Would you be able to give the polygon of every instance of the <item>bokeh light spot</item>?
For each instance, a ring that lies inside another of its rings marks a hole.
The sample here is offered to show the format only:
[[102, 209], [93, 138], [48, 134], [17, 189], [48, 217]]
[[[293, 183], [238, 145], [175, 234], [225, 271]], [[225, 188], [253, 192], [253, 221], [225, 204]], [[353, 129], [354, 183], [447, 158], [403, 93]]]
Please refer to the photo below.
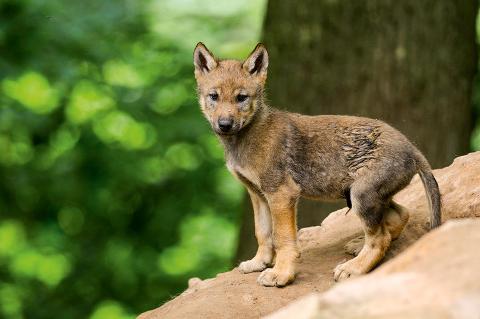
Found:
[[230, 221], [225, 218], [214, 213], [207, 209], [205, 212], [199, 215], [189, 216], [183, 220], [180, 227], [181, 239], [181, 245], [194, 248], [201, 251], [206, 254], [214, 255], [220, 258], [232, 258], [235, 250], [236, 242], [236, 226]]
[[41, 258], [43, 258], [39, 252], [32, 249], [27, 249], [18, 253], [13, 257], [11, 262], [9, 265], [12, 273], [18, 277], [26, 277], [35, 278], [37, 273], [37, 268]]
[[80, 137], [80, 131], [75, 127], [67, 127], [65, 126], [60, 128], [57, 132], [53, 133], [50, 139], [49, 147], [46, 150], [42, 155], [39, 162], [38, 166], [44, 169], [50, 168], [62, 155], [67, 153], [74, 148], [78, 141]]
[[0, 257], [10, 256], [15, 254], [24, 247], [25, 243], [25, 232], [22, 225], [19, 222], [11, 220], [5, 220], [0, 225]]
[[158, 183], [162, 181], [168, 177], [173, 170], [172, 165], [166, 160], [159, 157], [150, 157], [144, 159], [142, 163], [140, 173], [141, 177], [145, 182], [152, 183]]
[[198, 251], [189, 247], [178, 246], [174, 246], [165, 249], [160, 255], [158, 260], [158, 264], [159, 268], [167, 274], [173, 276], [182, 275], [190, 272], [195, 269], [199, 266], [200, 258]]
[[128, 114], [120, 111], [112, 111], [95, 121], [94, 126], [94, 131], [101, 140], [107, 143], [118, 143], [128, 149], [145, 149], [153, 145], [156, 139], [155, 129], [150, 124], [138, 122]]
[[232, 258], [236, 247], [237, 229], [235, 225], [230, 221], [216, 214], [210, 209], [206, 209], [200, 214], [186, 217], [182, 222], [180, 228], [180, 243], [164, 250], [159, 256], [158, 261], [158, 265], [161, 270], [170, 275], [177, 276], [187, 274], [201, 267], [201, 261], [213, 258], [217, 258], [225, 260]]
[[187, 143], [178, 143], [174, 144], [168, 148], [165, 154], [165, 158], [174, 166], [181, 169], [188, 170], [193, 170], [197, 169], [200, 165], [202, 161], [201, 156], [201, 152], [198, 147]]
[[34, 155], [34, 150], [31, 144], [30, 138], [26, 132], [22, 130], [17, 130], [9, 134], [0, 134], [0, 163], [7, 165], [21, 165], [26, 163], [30, 161]]
[[216, 138], [213, 134], [208, 134], [203, 135], [200, 139], [200, 142], [207, 151], [207, 153], [211, 158], [219, 160], [223, 160], [224, 158], [224, 150], [220, 142], [217, 137]]
[[49, 113], [59, 106], [59, 94], [50, 84], [46, 78], [41, 74], [36, 72], [27, 72], [18, 78], [18, 81], [7, 79], [3, 81], [2, 86], [4, 91], [7, 96], [19, 102], [28, 109], [35, 113], [44, 114]]
[[154, 103], [152, 105], [152, 109], [158, 113], [163, 115], [173, 113], [190, 97], [191, 93], [186, 89], [184, 84], [180, 83], [174, 84], [168, 84], [159, 89], [156, 95]]
[[90, 120], [99, 114], [115, 107], [115, 101], [107, 91], [99, 86], [89, 81], [83, 80], [76, 84], [71, 93], [70, 97], [70, 101], [66, 108], [66, 117], [72, 122], [76, 124], [80, 124]]
[[130, 88], [135, 88], [142, 87], [145, 82], [141, 75], [133, 66], [122, 61], [116, 60], [112, 60], [105, 63], [103, 67], [103, 75], [106, 82], [111, 85], [118, 86], [122, 86]]
[[2, 284], [0, 287], [0, 308], [2, 313], [4, 314], [6, 318], [21, 318], [22, 307], [21, 292], [19, 288], [13, 285], [7, 284]]
[[119, 302], [111, 300], [101, 302], [95, 309], [94, 312], [90, 315], [89, 319], [133, 319], [135, 316], [128, 314], [124, 308]]
[[27, 249], [13, 256], [12, 261], [9, 265], [11, 272], [16, 276], [22, 278], [34, 278], [42, 282], [48, 286], [54, 287], [70, 273], [71, 265], [68, 259], [63, 254], [43, 254], [36, 250], [32, 249]]
[[37, 272], [37, 278], [44, 283], [49, 286], [56, 286], [62, 280], [67, 276], [71, 269], [71, 265], [68, 259], [64, 255], [60, 254], [52, 254], [50, 255], [44, 255], [39, 261]]
[[219, 195], [226, 200], [236, 203], [240, 202], [244, 194], [245, 189], [241, 183], [234, 178], [226, 168], [220, 168], [215, 172], [216, 186], [216, 190]]

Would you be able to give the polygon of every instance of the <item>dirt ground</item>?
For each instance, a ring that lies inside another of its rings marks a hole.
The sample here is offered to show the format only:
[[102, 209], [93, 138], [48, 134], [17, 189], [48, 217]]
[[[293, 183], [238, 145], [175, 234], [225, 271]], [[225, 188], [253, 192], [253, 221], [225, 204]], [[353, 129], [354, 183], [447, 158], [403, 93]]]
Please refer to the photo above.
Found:
[[[259, 273], [243, 274], [236, 269], [227, 273], [220, 274], [213, 280], [197, 284], [184, 294], [167, 303], [157, 311], [151, 312], [143, 315], [141, 319], [166, 318], [256, 318], [266, 315], [303, 295], [313, 292], [322, 292], [334, 285], [332, 272], [335, 265], [349, 257], [343, 250], [344, 238], [325, 241], [320, 245], [303, 250], [298, 265], [299, 273], [294, 283], [284, 288], [264, 287], [256, 283], [256, 279]], [[191, 303], [193, 296], [196, 303]]]

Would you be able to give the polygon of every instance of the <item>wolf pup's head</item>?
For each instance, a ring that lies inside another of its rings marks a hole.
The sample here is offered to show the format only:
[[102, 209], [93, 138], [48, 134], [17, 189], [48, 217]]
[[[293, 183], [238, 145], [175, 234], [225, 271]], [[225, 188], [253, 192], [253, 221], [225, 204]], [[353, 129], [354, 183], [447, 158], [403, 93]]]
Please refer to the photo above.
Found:
[[209, 51], [203, 43], [198, 43], [194, 51], [195, 79], [196, 77], [199, 100], [202, 111], [216, 133], [220, 135], [234, 135], [251, 122], [259, 108], [263, 107], [263, 90], [267, 76], [268, 58], [267, 50], [262, 44], [258, 44], [245, 61], [229, 60], [219, 60]]

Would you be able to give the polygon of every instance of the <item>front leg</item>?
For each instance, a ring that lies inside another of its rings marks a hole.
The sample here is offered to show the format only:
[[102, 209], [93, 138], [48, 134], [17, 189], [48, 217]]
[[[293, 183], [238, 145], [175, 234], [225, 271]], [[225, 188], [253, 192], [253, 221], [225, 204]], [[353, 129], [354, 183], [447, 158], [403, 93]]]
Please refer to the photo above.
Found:
[[290, 283], [294, 280], [296, 274], [295, 269], [295, 264], [296, 260], [299, 256], [299, 252], [297, 246], [296, 235], [297, 231], [296, 226], [296, 206], [297, 196], [289, 192], [281, 192], [267, 197], [272, 216], [273, 226], [273, 241], [276, 255], [275, 266], [271, 269], [264, 270], [258, 278], [258, 282], [265, 286], [284, 286]]
[[251, 199], [254, 212], [255, 232], [258, 244], [258, 249], [256, 255], [251, 259], [240, 263], [239, 270], [244, 273], [258, 272], [263, 270], [272, 264], [273, 256], [272, 227], [272, 223], [270, 211], [266, 200], [262, 196], [258, 195], [253, 191], [248, 190]]

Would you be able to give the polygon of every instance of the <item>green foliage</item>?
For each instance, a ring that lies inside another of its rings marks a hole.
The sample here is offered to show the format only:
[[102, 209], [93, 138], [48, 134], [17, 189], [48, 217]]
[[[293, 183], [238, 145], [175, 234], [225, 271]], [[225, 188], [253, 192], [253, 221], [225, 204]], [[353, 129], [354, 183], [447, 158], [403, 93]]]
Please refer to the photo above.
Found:
[[241, 57], [249, 52], [259, 38], [264, 1], [175, 1], [171, 0], [121, 1], [0, 0], [0, 202], [0, 318], [132, 318], [141, 311], [155, 307], [184, 289], [188, 278], [195, 276], [206, 278], [230, 268], [236, 245], [239, 215], [243, 189], [225, 170], [222, 150], [198, 108], [193, 77], [192, 51], [197, 41], [203, 41], [222, 56]]

